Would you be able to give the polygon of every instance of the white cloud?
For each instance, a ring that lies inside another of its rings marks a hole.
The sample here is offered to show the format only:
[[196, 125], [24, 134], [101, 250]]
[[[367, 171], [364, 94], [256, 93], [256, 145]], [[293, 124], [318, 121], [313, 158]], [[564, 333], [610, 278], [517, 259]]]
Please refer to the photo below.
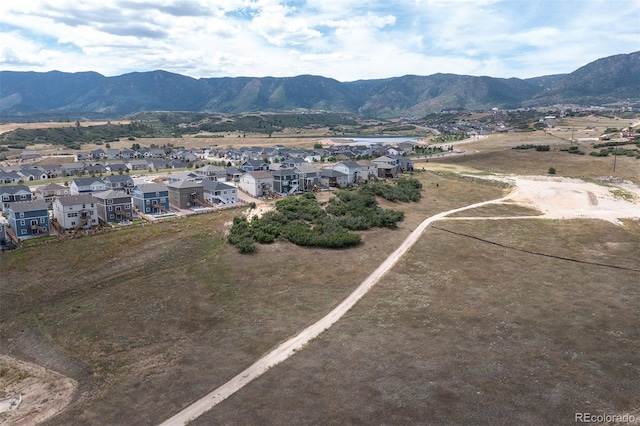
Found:
[[637, 18], [640, 14], [640, 3], [621, 0], [591, 0], [587, 2], [551, 2], [539, 0], [287, 0], [23, 0], [0, 3], [0, 69], [47, 71], [53, 69], [65, 71], [93, 70], [108, 75], [162, 69], [197, 77], [317, 74], [344, 81], [414, 74], [425, 75], [439, 72], [506, 77], [525, 77], [568, 72], [601, 57], [638, 50]]

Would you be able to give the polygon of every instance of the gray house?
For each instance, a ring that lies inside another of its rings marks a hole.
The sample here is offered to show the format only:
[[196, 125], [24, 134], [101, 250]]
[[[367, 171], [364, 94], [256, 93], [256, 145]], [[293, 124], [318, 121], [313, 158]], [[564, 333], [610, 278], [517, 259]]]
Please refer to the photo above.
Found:
[[139, 211], [145, 214], [158, 214], [170, 212], [169, 199], [169, 190], [164, 184], [156, 183], [149, 183], [136, 185], [131, 193], [134, 206]]
[[238, 204], [238, 191], [236, 187], [220, 181], [208, 180], [203, 180], [204, 199], [207, 203], [218, 206], [229, 206]]
[[120, 222], [124, 220], [130, 220], [134, 218], [133, 216], [132, 199], [130, 195], [122, 191], [109, 190], [101, 192], [95, 193], [93, 195], [96, 200], [97, 211], [100, 222], [104, 223], [115, 222]]
[[273, 191], [280, 193], [293, 194], [299, 191], [298, 174], [295, 170], [291, 169], [272, 170], [271, 173], [273, 176]]
[[102, 179], [106, 187], [106, 189], [110, 189], [116, 191], [124, 192], [129, 195], [134, 186], [134, 182], [130, 175], [126, 174], [118, 175], [107, 176]]
[[294, 170], [298, 175], [300, 190], [305, 192], [314, 190], [314, 186], [316, 188], [321, 185], [321, 170], [311, 165], [305, 165], [295, 166]]
[[9, 203], [16, 202], [24, 201], [28, 201], [32, 200], [32, 194], [28, 186], [24, 185], [5, 185], [0, 187], [0, 199], [2, 203], [2, 209], [5, 210]]
[[48, 204], [43, 200], [37, 200], [12, 203], [5, 211], [7, 213], [9, 225], [16, 236], [20, 239], [24, 239], [50, 233], [50, 223], [48, 209]]

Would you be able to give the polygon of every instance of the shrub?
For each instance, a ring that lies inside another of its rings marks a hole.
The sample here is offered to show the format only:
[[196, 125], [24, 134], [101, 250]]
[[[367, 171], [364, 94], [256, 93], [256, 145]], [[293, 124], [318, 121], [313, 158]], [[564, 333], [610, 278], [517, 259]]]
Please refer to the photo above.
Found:
[[556, 174], [556, 169], [554, 167], [550, 167], [548, 171], [548, 174], [552, 174], [550, 175]]

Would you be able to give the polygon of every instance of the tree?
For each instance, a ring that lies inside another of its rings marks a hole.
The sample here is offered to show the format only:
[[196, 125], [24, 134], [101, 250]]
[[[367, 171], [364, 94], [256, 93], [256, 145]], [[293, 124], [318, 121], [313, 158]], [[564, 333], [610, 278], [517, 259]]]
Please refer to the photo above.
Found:
[[105, 146], [107, 149], [110, 149], [111, 147], [112, 146], [108, 143], [106, 143]]
[[548, 174], [556, 174], [556, 169], [554, 167], [550, 167], [548, 171]]

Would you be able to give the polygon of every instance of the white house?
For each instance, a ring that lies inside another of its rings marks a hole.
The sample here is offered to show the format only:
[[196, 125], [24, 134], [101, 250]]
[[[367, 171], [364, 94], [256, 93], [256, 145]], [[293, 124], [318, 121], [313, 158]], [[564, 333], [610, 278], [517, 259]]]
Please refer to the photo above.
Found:
[[347, 175], [347, 179], [349, 184], [356, 182], [360, 177], [361, 179], [362, 169], [360, 165], [354, 162], [347, 161], [343, 161], [335, 164], [331, 168], [334, 170], [338, 171]]
[[251, 171], [253, 172], [248, 172], [240, 176], [239, 187], [250, 194], [257, 197], [270, 193], [273, 189], [274, 178], [271, 172], [265, 171]]
[[53, 211], [53, 217], [63, 229], [71, 229], [90, 228], [99, 224], [97, 201], [91, 194], [74, 195], [61, 197], [57, 197], [52, 203]]
[[105, 191], [107, 188], [106, 184], [101, 179], [97, 178], [77, 178], [72, 180], [69, 186], [70, 191], [71, 195], [79, 195], [77, 194], [96, 192]]
[[236, 187], [220, 181], [210, 180], [204, 180], [202, 184], [204, 188], [204, 199], [207, 203], [220, 206], [229, 206], [238, 204], [238, 191]]

